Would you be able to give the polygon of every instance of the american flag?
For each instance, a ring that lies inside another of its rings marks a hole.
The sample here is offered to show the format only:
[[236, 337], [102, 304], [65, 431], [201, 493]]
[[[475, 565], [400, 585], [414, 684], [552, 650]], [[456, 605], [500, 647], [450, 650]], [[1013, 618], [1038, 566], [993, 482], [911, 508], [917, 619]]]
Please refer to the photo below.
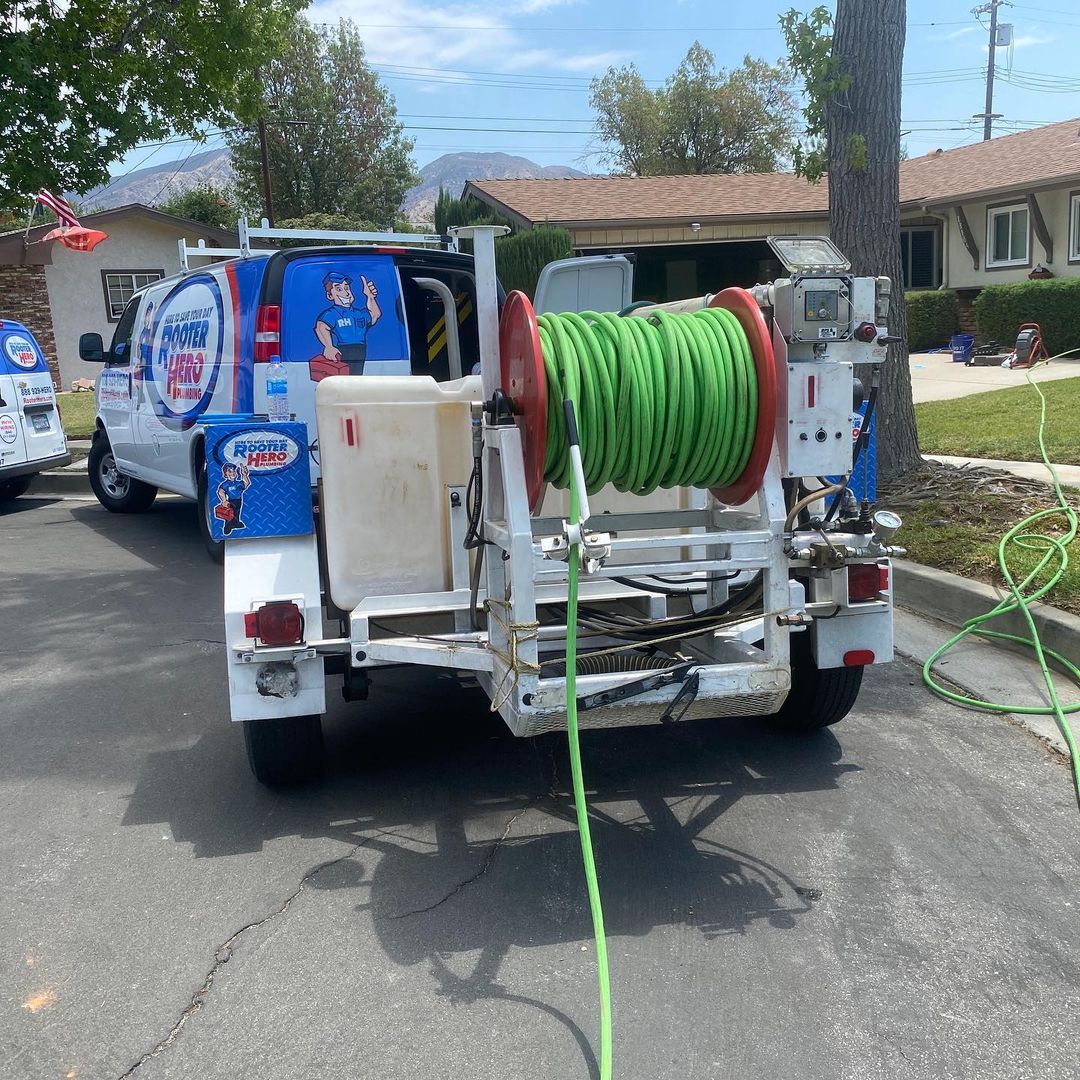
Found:
[[61, 197], [57, 197], [43, 187], [36, 196], [35, 202], [39, 203], [51, 210], [56, 216], [62, 226], [78, 226], [79, 222], [73, 209], [68, 202]]

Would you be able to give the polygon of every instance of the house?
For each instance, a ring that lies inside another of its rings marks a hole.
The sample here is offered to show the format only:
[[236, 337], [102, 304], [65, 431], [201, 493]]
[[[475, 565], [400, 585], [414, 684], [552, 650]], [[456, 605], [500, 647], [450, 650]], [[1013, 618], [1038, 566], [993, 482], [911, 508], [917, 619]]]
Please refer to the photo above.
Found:
[[[729, 285], [746, 286], [775, 275], [779, 269], [763, 239], [770, 233], [811, 234], [828, 232], [828, 181], [813, 185], [793, 175], [781, 173], [566, 179], [477, 180], [467, 183], [464, 194], [475, 196], [524, 229], [546, 221], [569, 229], [576, 250], [591, 254], [627, 250], [636, 253], [636, 293], [643, 298], [664, 300], [714, 291]], [[963, 309], [984, 285], [1023, 280], [1039, 264], [1058, 276], [1080, 275], [1080, 120], [1071, 120], [951, 150], [940, 150], [900, 164], [901, 245], [905, 288], [932, 289], [943, 285], [958, 291]]]
[[138, 203], [82, 216], [81, 223], [109, 234], [92, 252], [73, 251], [53, 241], [41, 242], [45, 234], [56, 226], [54, 222], [23, 231], [0, 235], [0, 319], [9, 318], [26, 323], [40, 342], [58, 386], [67, 388], [78, 377], [96, 378], [99, 366], [82, 362], [78, 355], [79, 334], [96, 330], [107, 343], [131, 293], [148, 282], [179, 272], [178, 240], [186, 238], [190, 244], [203, 240], [209, 247], [237, 246], [236, 233], [164, 213]]

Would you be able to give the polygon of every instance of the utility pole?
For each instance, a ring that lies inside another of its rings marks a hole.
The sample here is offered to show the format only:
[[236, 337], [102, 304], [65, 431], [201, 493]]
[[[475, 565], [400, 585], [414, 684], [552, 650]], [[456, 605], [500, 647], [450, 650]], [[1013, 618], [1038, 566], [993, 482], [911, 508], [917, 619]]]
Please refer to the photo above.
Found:
[[[274, 227], [273, 197], [269, 163], [265, 116], [264, 111], [261, 110], [257, 124], [260, 148], [263, 193], [264, 197], [264, 211], [270, 227]], [[262, 88], [261, 72], [257, 70], [256, 77]]]
[[983, 142], [992, 139], [992, 126], [995, 115], [993, 111], [993, 94], [995, 71], [995, 54], [997, 39], [997, 9], [1009, 0], [990, 0], [974, 9], [972, 13], [977, 16], [990, 12], [988, 57], [984, 111], [981, 115], [983, 122]]

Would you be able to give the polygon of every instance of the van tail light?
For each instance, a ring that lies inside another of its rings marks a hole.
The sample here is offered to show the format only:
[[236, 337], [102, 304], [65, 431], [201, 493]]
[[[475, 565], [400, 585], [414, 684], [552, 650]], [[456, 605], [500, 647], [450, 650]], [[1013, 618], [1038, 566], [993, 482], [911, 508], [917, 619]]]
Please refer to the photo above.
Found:
[[277, 305], [263, 305], [258, 308], [256, 319], [256, 326], [254, 352], [254, 359], [256, 363], [269, 362], [274, 355], [280, 354], [281, 307]]
[[854, 563], [847, 566], [849, 603], [867, 602], [876, 600], [880, 592], [887, 591], [889, 587], [889, 568], [875, 563]]
[[304, 620], [302, 611], [296, 603], [285, 601], [268, 602], [254, 611], [245, 613], [244, 618], [245, 635], [263, 645], [276, 647], [302, 643], [304, 634]]

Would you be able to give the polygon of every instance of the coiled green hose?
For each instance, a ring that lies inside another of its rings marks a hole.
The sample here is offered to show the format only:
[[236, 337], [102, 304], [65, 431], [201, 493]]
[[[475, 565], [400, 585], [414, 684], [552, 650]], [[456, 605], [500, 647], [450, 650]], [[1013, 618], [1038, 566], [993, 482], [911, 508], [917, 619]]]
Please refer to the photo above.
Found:
[[[709, 308], [689, 314], [659, 312], [647, 318], [590, 312], [539, 315], [537, 320], [550, 402], [574, 401], [588, 493], [611, 483], [620, 491], [647, 494], [658, 487], [721, 487], [733, 483], [747, 467], [756, 434], [758, 383], [750, 342], [735, 316], [722, 308]], [[570, 486], [570, 459], [565, 421], [561, 408], [549, 406], [544, 480], [563, 490]]]

